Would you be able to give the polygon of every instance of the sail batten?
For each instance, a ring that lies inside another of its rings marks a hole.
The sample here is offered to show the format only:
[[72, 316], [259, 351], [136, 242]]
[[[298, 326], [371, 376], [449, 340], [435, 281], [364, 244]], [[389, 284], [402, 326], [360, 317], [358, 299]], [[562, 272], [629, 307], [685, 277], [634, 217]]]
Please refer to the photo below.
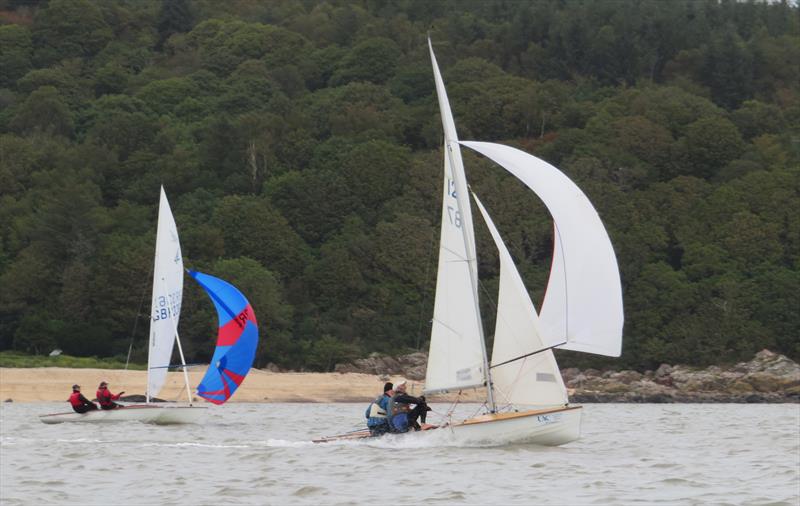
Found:
[[584, 193], [566, 175], [550, 164], [518, 149], [494, 143], [469, 141], [461, 143], [494, 161], [516, 177], [540, 197], [552, 215], [556, 226], [553, 261], [543, 304], [539, 316], [540, 333], [550, 342], [568, 341], [559, 348], [617, 357], [621, 352], [623, 317], [621, 283], [615, 254], [607, 233], [596, 211]]

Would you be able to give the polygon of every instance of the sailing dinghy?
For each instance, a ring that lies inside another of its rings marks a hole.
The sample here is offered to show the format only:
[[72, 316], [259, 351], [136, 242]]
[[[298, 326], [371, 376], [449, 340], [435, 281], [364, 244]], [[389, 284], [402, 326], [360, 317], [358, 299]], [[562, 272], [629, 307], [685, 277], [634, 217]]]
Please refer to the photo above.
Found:
[[[135, 404], [112, 410], [97, 410], [81, 414], [73, 412], [42, 415], [39, 419], [44, 423], [137, 421], [146, 423], [165, 424], [195, 423], [201, 420], [207, 408], [193, 404], [186, 363], [177, 329], [179, 321], [182, 297], [184, 267], [176, 225], [162, 186], [160, 200], [153, 283], [148, 361], [148, 380], [145, 404]], [[252, 307], [242, 293], [232, 285], [218, 278], [195, 271], [189, 271], [190, 276], [204, 288], [217, 310], [218, 328], [217, 346], [208, 369], [197, 389], [197, 395], [215, 404], [224, 404], [241, 384], [253, 363], [258, 342], [258, 327]], [[182, 368], [188, 399], [188, 405], [176, 405], [150, 402], [163, 388], [167, 373], [170, 368]], [[169, 364], [176, 341], [181, 363], [176, 365]]]
[[[424, 394], [429, 395], [479, 388], [486, 388], [485, 413], [462, 421], [447, 420], [435, 430], [407, 433], [407, 437], [424, 437], [447, 430], [456, 443], [490, 445], [525, 443], [559, 446], [579, 438], [582, 407], [570, 405], [568, 395], [552, 350], [557, 348], [617, 357], [621, 354], [623, 311], [619, 271], [611, 242], [600, 218], [584, 193], [563, 173], [550, 164], [517, 149], [489, 142], [459, 142], [444, 85], [430, 41], [429, 46], [444, 133], [444, 182], [437, 284]], [[476, 205], [489, 230], [500, 257], [500, 277], [494, 341], [490, 362], [487, 351], [479, 305], [476, 247], [467, 182], [460, 150], [461, 144], [481, 154], [513, 174], [542, 200], [554, 219], [554, 250], [551, 271], [541, 310], [538, 314], [511, 256], [485, 207], [473, 192]], [[341, 436], [320, 439], [316, 442], [370, 437], [366, 430]]]

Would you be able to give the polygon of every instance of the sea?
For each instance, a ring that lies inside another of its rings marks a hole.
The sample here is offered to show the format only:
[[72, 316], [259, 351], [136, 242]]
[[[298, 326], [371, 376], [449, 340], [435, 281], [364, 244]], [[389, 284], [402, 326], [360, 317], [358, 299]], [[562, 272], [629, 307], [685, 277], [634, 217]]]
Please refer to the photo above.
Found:
[[[202, 424], [159, 426], [137, 423], [44, 425], [37, 418], [41, 414], [63, 411], [67, 404], [0, 404], [0, 502], [3, 506], [56, 504], [149, 505], [289, 504], [366, 505], [490, 504], [495, 505], [800, 505], [800, 404], [761, 405], [707, 404], [585, 404], [581, 439], [558, 448], [527, 445], [464, 447], [446, 438], [392, 436], [376, 440], [315, 444], [311, 439], [362, 428], [365, 404], [258, 404], [236, 403], [211, 408]], [[469, 416], [481, 410], [479, 405], [457, 405], [453, 416]], [[434, 404], [429, 423], [447, 415], [452, 406]]]

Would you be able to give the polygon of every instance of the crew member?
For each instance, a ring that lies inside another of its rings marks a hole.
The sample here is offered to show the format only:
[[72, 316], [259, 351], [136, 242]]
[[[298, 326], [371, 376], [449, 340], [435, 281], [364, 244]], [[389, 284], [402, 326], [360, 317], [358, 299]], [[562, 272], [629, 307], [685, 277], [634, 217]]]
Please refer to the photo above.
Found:
[[81, 393], [79, 385], [76, 384], [72, 386], [72, 393], [68, 399], [74, 411], [78, 413], [85, 413], [89, 411], [98, 409], [95, 404], [84, 397]]
[[122, 406], [112, 401], [119, 399], [124, 392], [123, 390], [117, 394], [112, 394], [108, 388], [107, 382], [103, 381], [100, 384], [96, 393], [96, 397], [101, 409], [109, 410], [118, 408]]
[[391, 381], [384, 384], [383, 395], [377, 398], [369, 405], [365, 414], [367, 418], [367, 423], [371, 436], [380, 436], [390, 431], [389, 420], [387, 416], [388, 405], [394, 393]]
[[[415, 397], [406, 394], [406, 381], [404, 380], [395, 385], [394, 394], [389, 402], [387, 411], [390, 415], [390, 430], [393, 432], [407, 432], [410, 427], [417, 431], [422, 428], [417, 421], [417, 417], [424, 425], [426, 422], [427, 411], [431, 409], [427, 406], [425, 396]], [[415, 404], [413, 410], [409, 405]]]

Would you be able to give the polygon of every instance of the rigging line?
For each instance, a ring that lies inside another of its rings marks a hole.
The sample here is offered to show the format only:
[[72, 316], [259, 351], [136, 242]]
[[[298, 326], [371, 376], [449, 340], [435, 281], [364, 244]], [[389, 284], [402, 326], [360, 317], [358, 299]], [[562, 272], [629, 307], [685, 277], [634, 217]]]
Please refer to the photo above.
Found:
[[459, 253], [447, 247], [440, 248], [451, 253], [455, 256], [458, 257], [458, 260], [452, 260], [446, 261], [449, 263], [470, 262], [470, 258], [465, 258]]
[[[423, 290], [423, 297], [420, 306], [419, 322], [418, 326], [416, 346], [415, 349], [419, 350], [420, 348], [421, 334], [427, 291]], [[435, 239], [433, 228], [431, 230], [431, 237], [429, 245], [429, 254], [428, 261], [426, 264], [426, 269], [424, 281], [426, 286], [427, 286], [429, 279], [431, 259], [433, 254], [433, 247]]]
[[515, 358], [510, 359], [495, 365], [493, 365], [489, 368], [495, 368], [530, 356], [538, 354], [545, 351], [550, 350], [559, 346], [563, 345], [567, 343], [567, 341], [563, 341], [565, 342], [558, 343], [535, 351], [530, 353], [525, 354]]
[[[142, 316], [141, 312], [145, 294], [149, 285], [150, 284], [145, 283], [143, 287], [142, 294], [140, 298], [140, 302], [139, 306], [137, 310], [137, 314], [135, 319], [133, 329], [131, 335], [131, 339], [125, 365], [125, 370], [127, 370], [129, 363], [132, 350], [133, 343], [135, 339], [135, 334], [140, 316]], [[154, 262], [151, 265], [150, 271], [147, 278], [148, 280], [152, 278], [154, 267]], [[149, 319], [153, 315], [148, 314]]]

